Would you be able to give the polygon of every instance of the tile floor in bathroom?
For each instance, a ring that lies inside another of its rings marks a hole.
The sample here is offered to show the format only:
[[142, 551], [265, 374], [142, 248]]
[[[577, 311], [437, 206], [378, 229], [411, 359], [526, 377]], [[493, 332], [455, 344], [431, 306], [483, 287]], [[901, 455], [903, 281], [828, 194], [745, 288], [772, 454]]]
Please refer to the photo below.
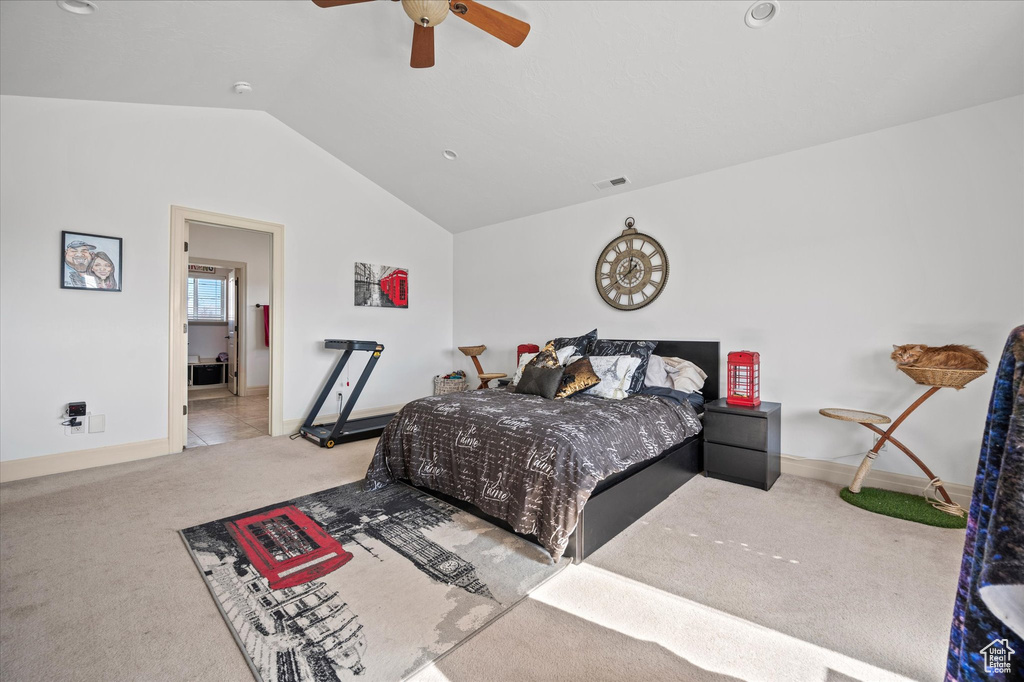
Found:
[[267, 395], [240, 397], [234, 396], [204, 399], [189, 395], [189, 404], [187, 448], [223, 443], [269, 435], [269, 400]]

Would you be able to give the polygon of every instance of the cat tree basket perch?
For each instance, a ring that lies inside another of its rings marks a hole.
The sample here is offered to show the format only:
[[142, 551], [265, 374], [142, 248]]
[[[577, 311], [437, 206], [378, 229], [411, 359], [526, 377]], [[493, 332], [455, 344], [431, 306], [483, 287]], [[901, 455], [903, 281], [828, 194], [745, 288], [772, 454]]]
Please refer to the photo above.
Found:
[[919, 384], [935, 387], [949, 387], [959, 390], [978, 377], [986, 373], [984, 370], [946, 369], [905, 366], [897, 367]]
[[876, 424], [889, 424], [891, 420], [887, 416], [866, 411], [832, 408], [818, 410], [821, 415], [842, 421], [857, 422], [879, 435], [878, 440], [862, 461], [849, 488], [850, 493], [860, 493], [863, 482], [880, 450], [886, 442], [890, 442], [910, 458], [928, 477], [930, 484], [942, 497], [944, 502], [936, 501], [932, 503], [939, 509], [955, 515], [963, 515], [963, 510], [952, 501], [938, 477], [908, 448], [891, 435], [907, 417], [930, 397], [943, 388], [953, 388], [959, 390], [978, 377], [985, 374], [984, 370], [951, 369], [899, 366], [898, 368], [914, 380], [917, 384], [929, 386], [928, 390], [912, 404], [884, 431]]

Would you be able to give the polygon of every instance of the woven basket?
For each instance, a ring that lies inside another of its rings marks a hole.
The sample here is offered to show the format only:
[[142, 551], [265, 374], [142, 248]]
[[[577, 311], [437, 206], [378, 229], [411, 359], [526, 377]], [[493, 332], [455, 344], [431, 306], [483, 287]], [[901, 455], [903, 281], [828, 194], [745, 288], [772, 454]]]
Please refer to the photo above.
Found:
[[434, 377], [434, 395], [442, 395], [452, 393], [461, 392], [467, 390], [468, 386], [467, 382], [465, 378], [457, 379], [448, 379], [438, 375]]
[[985, 374], [985, 370], [948, 369], [900, 366], [899, 369], [909, 376], [918, 384], [942, 387], [951, 387], [959, 390], [975, 379]]

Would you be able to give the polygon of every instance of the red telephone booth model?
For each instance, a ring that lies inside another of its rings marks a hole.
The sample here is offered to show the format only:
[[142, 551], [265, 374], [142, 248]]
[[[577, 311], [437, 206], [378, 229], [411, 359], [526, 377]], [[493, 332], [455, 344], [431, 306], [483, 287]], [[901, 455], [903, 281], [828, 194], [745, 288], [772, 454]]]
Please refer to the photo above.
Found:
[[408, 273], [403, 270], [395, 270], [380, 280], [380, 286], [385, 296], [396, 306], [408, 306]]
[[729, 352], [727, 363], [727, 403], [731, 405], [749, 406], [751, 407], [760, 405], [759, 390], [759, 352], [745, 351]]
[[224, 524], [229, 532], [245, 553], [255, 569], [268, 581], [271, 589], [281, 589], [306, 583], [336, 570], [353, 558], [352, 554], [315, 522], [293, 505], [287, 505]]
[[516, 363], [517, 369], [522, 356], [522, 355], [530, 353], [538, 353], [540, 349], [538, 345], [532, 344], [521, 344], [517, 346], [517, 359]]

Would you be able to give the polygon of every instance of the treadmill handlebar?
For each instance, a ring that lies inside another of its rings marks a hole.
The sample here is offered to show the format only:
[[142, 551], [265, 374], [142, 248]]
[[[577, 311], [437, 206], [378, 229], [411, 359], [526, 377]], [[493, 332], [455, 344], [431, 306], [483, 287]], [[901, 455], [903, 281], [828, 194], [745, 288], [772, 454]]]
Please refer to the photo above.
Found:
[[373, 341], [346, 340], [336, 339], [325, 339], [325, 348], [329, 349], [352, 350], [379, 351], [384, 349], [383, 345]]

